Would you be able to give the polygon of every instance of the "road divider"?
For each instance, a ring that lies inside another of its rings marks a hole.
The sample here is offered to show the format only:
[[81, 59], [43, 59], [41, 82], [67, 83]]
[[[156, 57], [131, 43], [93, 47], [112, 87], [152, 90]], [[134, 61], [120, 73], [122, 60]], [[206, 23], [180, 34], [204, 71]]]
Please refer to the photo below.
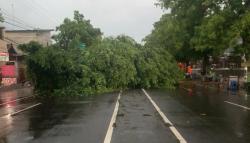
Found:
[[158, 105], [154, 102], [150, 96], [146, 91], [147, 90], [142, 89], [142, 90], [147, 97], [153, 105], [162, 118], [165, 124], [166, 124], [170, 127], [169, 128], [171, 131], [176, 137], [179, 141], [181, 143], [187, 143], [187, 142], [179, 132], [174, 126], [172, 123], [161, 110]]
[[223, 102], [239, 107], [247, 110], [250, 110], [250, 108], [242, 105], [237, 104], [232, 102], [226, 101]]
[[111, 143], [112, 136], [114, 127], [115, 127], [115, 124], [119, 108], [119, 102], [121, 97], [122, 91], [120, 91], [120, 92], [117, 99], [114, 110], [113, 114], [111, 118], [111, 119], [106, 135], [104, 141], [104, 143]]

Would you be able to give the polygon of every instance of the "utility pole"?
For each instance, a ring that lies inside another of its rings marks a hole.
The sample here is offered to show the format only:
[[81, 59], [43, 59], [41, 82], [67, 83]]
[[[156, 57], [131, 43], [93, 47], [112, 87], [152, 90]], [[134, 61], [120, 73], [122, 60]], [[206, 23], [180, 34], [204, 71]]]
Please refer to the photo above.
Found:
[[[14, 0], [11, 5], [12, 13], [12, 19], [13, 21], [11, 22], [15, 23], [15, 19], [14, 8]], [[13, 27], [12, 25], [13, 29], [15, 29], [14, 25]]]

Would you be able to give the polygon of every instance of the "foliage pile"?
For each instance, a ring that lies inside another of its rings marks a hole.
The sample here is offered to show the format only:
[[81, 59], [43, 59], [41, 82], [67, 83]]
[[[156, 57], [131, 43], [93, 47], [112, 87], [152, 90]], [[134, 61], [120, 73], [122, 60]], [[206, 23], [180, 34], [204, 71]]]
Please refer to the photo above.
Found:
[[[125, 88], [137, 88], [141, 87], [146, 88], [157, 88], [161, 87], [166, 88], [173, 88], [180, 78], [180, 72], [174, 59], [166, 50], [159, 48], [146, 47], [139, 44], [131, 38], [123, 35], [115, 37], [102, 38], [100, 30], [93, 27], [79, 12], [75, 12], [75, 16], [74, 20], [65, 19], [63, 24], [58, 27], [58, 34], [54, 36], [57, 43], [49, 47], [44, 47], [34, 42], [24, 45], [19, 47], [29, 55], [26, 57], [28, 74], [35, 87], [36, 90], [46, 96], [83, 96], [88, 95]], [[80, 43], [86, 43], [87, 47], [83, 49], [80, 48]]]

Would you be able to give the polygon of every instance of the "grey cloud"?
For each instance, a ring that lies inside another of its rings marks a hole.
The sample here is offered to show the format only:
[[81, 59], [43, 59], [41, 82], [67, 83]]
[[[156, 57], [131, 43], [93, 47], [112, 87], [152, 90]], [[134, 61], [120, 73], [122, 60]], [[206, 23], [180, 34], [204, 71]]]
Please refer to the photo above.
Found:
[[[158, 21], [163, 12], [158, 6], [158, 8], [154, 6], [155, 0], [0, 0], [0, 7], [6, 9], [10, 14], [14, 13], [14, 15], [22, 19], [31, 25], [41, 28], [54, 28], [61, 23], [66, 16], [72, 18], [74, 10], [78, 10], [83, 13], [86, 18], [91, 20], [92, 24], [96, 27], [100, 27], [106, 36], [113, 36], [121, 34], [125, 34], [130, 36], [134, 38], [139, 41], [152, 31], [154, 21], [155, 22]], [[14, 12], [12, 10], [11, 6], [12, 2], [14, 5]]]

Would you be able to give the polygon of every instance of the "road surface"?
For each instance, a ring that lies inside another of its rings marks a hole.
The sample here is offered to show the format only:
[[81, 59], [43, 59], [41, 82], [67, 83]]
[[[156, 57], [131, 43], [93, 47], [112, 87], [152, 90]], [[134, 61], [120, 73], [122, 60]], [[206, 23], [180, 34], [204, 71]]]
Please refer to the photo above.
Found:
[[95, 96], [79, 100], [72, 101], [62, 104], [47, 104], [36, 101], [30, 88], [24, 88], [4, 91], [0, 91], [0, 143], [70, 143], [68, 142], [80, 143], [176, 143], [180, 142], [185, 143], [250, 143], [250, 103], [248, 95], [237, 95], [212, 89], [207, 89], [196, 85], [192, 89], [182, 88], [173, 91], [161, 90], [144, 90], [140, 89], [132, 90], [128, 90]]

